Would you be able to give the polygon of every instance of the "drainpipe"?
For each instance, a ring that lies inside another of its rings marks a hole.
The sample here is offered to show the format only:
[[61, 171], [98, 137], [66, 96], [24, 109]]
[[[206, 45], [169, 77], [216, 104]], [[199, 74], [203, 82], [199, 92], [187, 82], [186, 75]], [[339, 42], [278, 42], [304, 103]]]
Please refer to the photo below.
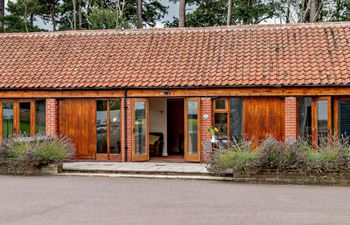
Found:
[[127, 90], [125, 87], [124, 91], [124, 95], [123, 99], [124, 103], [124, 120], [123, 118], [124, 124], [124, 161], [127, 162], [127, 152], [128, 148], [127, 137]]

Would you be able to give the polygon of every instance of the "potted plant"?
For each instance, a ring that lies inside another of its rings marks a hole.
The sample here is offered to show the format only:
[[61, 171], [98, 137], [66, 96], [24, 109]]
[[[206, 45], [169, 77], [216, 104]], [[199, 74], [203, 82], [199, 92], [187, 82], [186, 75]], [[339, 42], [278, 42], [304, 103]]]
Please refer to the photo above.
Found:
[[216, 143], [217, 141], [217, 136], [219, 132], [218, 128], [214, 127], [213, 129], [213, 127], [209, 127], [208, 130], [208, 131], [211, 135], [211, 141], [212, 143]]

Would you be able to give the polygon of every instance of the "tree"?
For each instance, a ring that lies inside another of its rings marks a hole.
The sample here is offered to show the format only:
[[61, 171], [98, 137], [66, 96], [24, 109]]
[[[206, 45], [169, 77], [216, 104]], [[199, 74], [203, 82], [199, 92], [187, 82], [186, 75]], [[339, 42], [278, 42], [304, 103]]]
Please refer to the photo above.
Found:
[[[221, 26], [229, 24], [257, 24], [262, 22], [270, 18], [272, 18], [276, 15], [275, 10], [276, 4], [274, 0], [232, 0], [232, 10], [228, 10], [228, 0], [195, 0], [189, 3], [196, 5], [195, 10], [186, 14], [186, 26], [189, 27], [214, 26]], [[173, 22], [167, 22], [164, 26], [173, 27], [179, 25], [180, 27], [180, 19], [175, 18]], [[228, 17], [229, 12], [232, 14]]]
[[88, 14], [87, 19], [88, 20], [90, 29], [115, 29], [126, 28], [130, 28], [130, 25], [127, 20], [123, 17], [122, 13], [118, 12], [118, 14], [115, 9], [105, 8], [100, 8], [93, 6], [91, 9], [91, 13]]
[[58, 13], [57, 9], [59, 8], [60, 4], [60, 0], [38, 0], [38, 5], [40, 8], [41, 9], [39, 14], [38, 15], [45, 21], [52, 24], [52, 30], [55, 31], [57, 30], [57, 19]]
[[276, 4], [274, 0], [234, 0], [233, 5], [233, 15], [234, 15], [233, 19], [234, 23], [239, 24], [258, 24], [270, 18], [272, 18], [276, 15], [275, 10]]
[[40, 30], [38, 27], [34, 26], [34, 17], [39, 13], [41, 9], [39, 5], [37, 0], [18, 0], [15, 2], [8, 1], [8, 9], [9, 15], [4, 16], [2, 20], [3, 25], [4, 23], [4, 28], [6, 32], [25, 32], [36, 31]]
[[335, 6], [334, 10], [332, 14], [331, 20], [334, 21], [349, 21], [350, 19], [350, 0], [334, 0], [335, 2]]

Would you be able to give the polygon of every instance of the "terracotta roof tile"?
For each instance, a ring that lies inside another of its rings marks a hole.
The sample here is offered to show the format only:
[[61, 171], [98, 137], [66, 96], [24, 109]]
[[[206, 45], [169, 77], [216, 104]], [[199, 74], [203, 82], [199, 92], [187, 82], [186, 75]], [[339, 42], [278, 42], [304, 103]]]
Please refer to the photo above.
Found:
[[336, 23], [238, 26], [202, 28], [128, 30], [114, 31], [110, 30], [96, 31], [74, 31], [43, 33], [28, 33], [0, 34], [0, 88], [109, 88], [132, 87], [226, 86], [307, 85], [350, 85], [350, 22]]

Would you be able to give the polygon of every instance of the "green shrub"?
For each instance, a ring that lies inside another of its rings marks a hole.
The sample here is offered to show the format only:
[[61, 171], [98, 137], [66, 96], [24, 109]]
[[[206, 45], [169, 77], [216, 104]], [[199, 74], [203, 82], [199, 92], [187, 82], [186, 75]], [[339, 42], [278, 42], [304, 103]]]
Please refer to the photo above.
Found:
[[14, 137], [6, 139], [2, 142], [0, 149], [0, 165], [8, 169], [15, 174], [19, 171], [24, 174], [26, 170], [30, 171], [29, 170], [34, 167], [39, 167], [54, 163], [61, 163], [66, 160], [70, 159], [74, 153], [74, 148], [69, 138], [61, 137], [53, 137], [37, 136], [32, 138], [18, 137]]
[[250, 142], [235, 142], [228, 147], [219, 146], [215, 151], [210, 164], [209, 169], [211, 171], [218, 174], [224, 174], [228, 172], [238, 174], [246, 173], [251, 170], [254, 166], [254, 161], [256, 157], [256, 152], [250, 150]]
[[34, 145], [33, 152], [34, 157], [37, 162], [43, 165], [47, 165], [53, 163], [60, 163], [71, 158], [73, 154], [71, 150], [72, 148], [69, 140], [65, 138], [61, 138], [57, 139], [58, 138], [54, 139], [50, 139], [46, 141], [42, 142], [38, 142]]
[[211, 161], [209, 167], [212, 172], [220, 175], [229, 173], [238, 174], [249, 174], [257, 172], [276, 171], [295, 171], [313, 173], [323, 174], [328, 172], [341, 171], [349, 172], [350, 168], [350, 149], [349, 140], [342, 139], [321, 145], [313, 148], [309, 141], [301, 139], [291, 143], [286, 143], [276, 140], [272, 137], [267, 137], [255, 150], [251, 150], [247, 141], [243, 141], [227, 147], [221, 146], [215, 150]]

